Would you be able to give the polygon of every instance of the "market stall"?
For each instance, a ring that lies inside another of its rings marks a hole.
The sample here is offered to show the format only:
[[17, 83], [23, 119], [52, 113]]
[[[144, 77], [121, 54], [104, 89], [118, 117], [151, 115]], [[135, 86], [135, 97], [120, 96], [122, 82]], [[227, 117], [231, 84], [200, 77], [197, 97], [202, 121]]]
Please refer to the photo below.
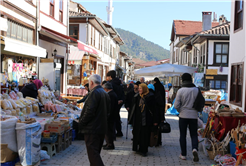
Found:
[[1, 108], [0, 110], [1, 118], [0, 122], [1, 126], [1, 146], [4, 151], [1, 151], [1, 161], [2, 165], [15, 165], [15, 163], [19, 161], [22, 166], [31, 165], [39, 165], [40, 160], [48, 159], [54, 155], [64, 150], [71, 145], [74, 135], [72, 127], [74, 122], [78, 119], [82, 111], [77, 107], [58, 100], [54, 94], [43, 86], [38, 92], [38, 99], [36, 99], [29, 97], [24, 98], [21, 92], [17, 92], [13, 91], [0, 95], [1, 101]]

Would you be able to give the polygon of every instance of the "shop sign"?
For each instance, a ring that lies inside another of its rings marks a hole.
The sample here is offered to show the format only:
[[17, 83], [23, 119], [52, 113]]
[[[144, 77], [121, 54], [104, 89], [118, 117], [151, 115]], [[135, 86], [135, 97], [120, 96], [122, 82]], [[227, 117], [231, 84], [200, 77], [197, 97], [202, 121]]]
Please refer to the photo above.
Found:
[[0, 30], [3, 31], [7, 31], [8, 29], [7, 19], [6, 19], [2, 17], [0, 17], [0, 22], [1, 22], [0, 26]]
[[206, 75], [217, 75], [218, 73], [218, 69], [206, 69]]
[[69, 61], [68, 60], [68, 64], [73, 65], [77, 65], [75, 64], [80, 65], [81, 65], [81, 60], [77, 61], [78, 60], [71, 61], [73, 60]]
[[212, 76], [206, 76], [206, 80], [207, 79], [213, 80], [215, 78]]

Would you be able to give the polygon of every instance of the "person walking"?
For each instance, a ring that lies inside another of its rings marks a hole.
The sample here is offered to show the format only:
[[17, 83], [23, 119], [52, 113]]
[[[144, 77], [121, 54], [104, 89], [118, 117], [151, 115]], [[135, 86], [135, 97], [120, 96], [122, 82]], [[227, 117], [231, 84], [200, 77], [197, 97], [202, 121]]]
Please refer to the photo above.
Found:
[[115, 120], [116, 131], [117, 131], [116, 135], [117, 137], [121, 137], [123, 136], [121, 123], [120, 110], [124, 102], [124, 90], [122, 86], [121, 81], [119, 78], [116, 78], [116, 72], [113, 70], [112, 70], [107, 73], [107, 81], [108, 81], [112, 84], [114, 92], [117, 94], [118, 104], [118, 111], [117, 116]]
[[147, 156], [148, 149], [150, 138], [151, 128], [152, 130], [153, 125], [157, 127], [157, 116], [155, 106], [155, 98], [153, 94], [149, 92], [147, 85], [143, 83], [139, 85], [139, 94], [134, 95], [134, 104], [132, 108], [130, 117], [129, 121], [133, 126], [133, 145], [132, 150], [135, 151], [144, 157]]
[[193, 107], [195, 101], [198, 95], [199, 91], [192, 82], [192, 78], [190, 74], [188, 73], [184, 73], [181, 78], [182, 78], [182, 87], [178, 90], [174, 104], [174, 106], [180, 114], [179, 115], [179, 123], [180, 137], [180, 141], [181, 153], [179, 157], [183, 160], [186, 160], [187, 150], [186, 140], [187, 130], [187, 129], [189, 125], [189, 130], [192, 143], [192, 147], [193, 159], [194, 163], [199, 161], [198, 152], [197, 153], [198, 147], [198, 140], [197, 129], [198, 119], [197, 121], [198, 116], [198, 112]]
[[[165, 114], [164, 112], [165, 106], [163, 102], [162, 97], [159, 91], [156, 91], [154, 86], [153, 84], [149, 84], [148, 86], [150, 93], [153, 93], [155, 97], [155, 104], [158, 120], [158, 124], [159, 126], [161, 122], [164, 122], [165, 118]], [[160, 130], [156, 131], [158, 132], [158, 140], [156, 145], [155, 146], [157, 147], [161, 145], [162, 145], [162, 135]]]
[[108, 125], [107, 131], [105, 137], [106, 143], [107, 144], [103, 146], [104, 151], [105, 150], [111, 150], [115, 149], [114, 143], [115, 131], [115, 118], [117, 113], [118, 103], [117, 96], [113, 89], [112, 85], [109, 83], [105, 83], [103, 86], [104, 89], [108, 94], [110, 98], [110, 106], [111, 106], [109, 114], [108, 112], [108, 117], [107, 121]]
[[87, 150], [87, 152], [90, 163], [91, 166], [102, 166], [104, 165], [100, 155], [103, 143], [107, 128], [107, 119], [108, 111], [110, 111], [110, 100], [109, 96], [104, 90], [100, 84], [101, 82], [101, 78], [99, 75], [95, 74], [89, 77], [89, 86], [90, 92], [88, 97], [85, 103], [79, 119], [79, 133], [83, 133]]

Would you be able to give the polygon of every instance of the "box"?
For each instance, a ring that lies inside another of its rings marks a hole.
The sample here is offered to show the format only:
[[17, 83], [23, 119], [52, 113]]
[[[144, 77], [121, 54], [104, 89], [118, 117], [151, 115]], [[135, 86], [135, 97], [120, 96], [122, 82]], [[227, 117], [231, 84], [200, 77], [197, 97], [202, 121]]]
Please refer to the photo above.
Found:
[[0, 150], [1, 154], [1, 163], [4, 163], [14, 161], [17, 157], [18, 155], [19, 154], [13, 151], [8, 148], [8, 144], [1, 144], [1, 152]]
[[45, 125], [45, 129], [50, 131], [52, 133], [60, 133], [64, 132], [65, 129], [64, 124], [65, 123], [59, 122], [53, 122], [49, 123]]

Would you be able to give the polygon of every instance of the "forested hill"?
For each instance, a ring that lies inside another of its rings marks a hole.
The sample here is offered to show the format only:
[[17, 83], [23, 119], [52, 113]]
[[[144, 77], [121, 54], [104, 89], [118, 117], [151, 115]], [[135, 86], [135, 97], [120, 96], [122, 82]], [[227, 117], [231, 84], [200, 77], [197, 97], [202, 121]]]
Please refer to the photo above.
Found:
[[152, 42], [148, 41], [142, 37], [137, 35], [137, 34], [118, 28], [116, 28], [122, 39], [124, 40], [125, 44], [120, 47], [121, 51], [126, 53], [134, 58], [139, 58], [146, 61], [149, 61], [165, 59], [170, 57], [170, 51]]

